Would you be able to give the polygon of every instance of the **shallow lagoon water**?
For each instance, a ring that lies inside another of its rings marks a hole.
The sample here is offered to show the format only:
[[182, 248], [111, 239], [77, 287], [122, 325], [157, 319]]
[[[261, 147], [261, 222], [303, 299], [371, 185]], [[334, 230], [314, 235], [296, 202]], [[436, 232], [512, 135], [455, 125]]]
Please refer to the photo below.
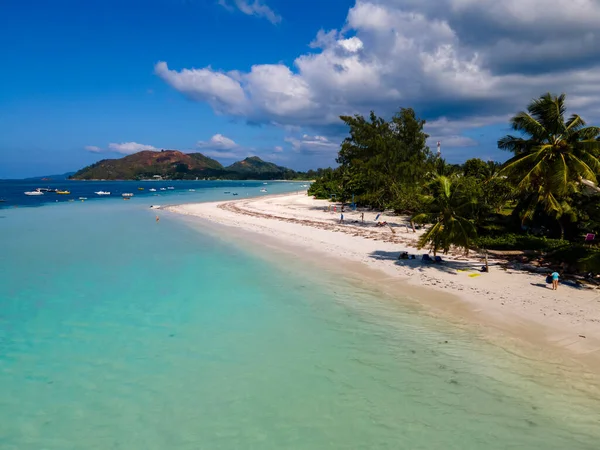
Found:
[[[600, 406], [584, 392], [559, 385], [520, 360], [441, 320], [419, 315], [413, 310], [302, 262], [302, 258], [265, 258], [221, 240], [170, 215], [156, 223], [148, 200], [85, 202], [1, 211], [0, 234], [0, 449], [252, 449], [387, 448], [396, 449], [598, 449]], [[212, 201], [224, 194], [196, 193]]]

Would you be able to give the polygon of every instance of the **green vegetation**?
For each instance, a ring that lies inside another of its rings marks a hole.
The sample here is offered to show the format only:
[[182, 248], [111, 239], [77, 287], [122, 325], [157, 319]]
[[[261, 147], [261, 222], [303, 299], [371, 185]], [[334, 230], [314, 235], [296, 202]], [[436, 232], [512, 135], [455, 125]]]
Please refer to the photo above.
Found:
[[[71, 179], [85, 180], [98, 179], [114, 180], [119, 179], [127, 180], [144, 179], [150, 179], [157, 175], [165, 179], [228, 179], [232, 180], [255, 179], [265, 180], [282, 179], [291, 180], [298, 179], [305, 180], [312, 174], [296, 172], [287, 168], [263, 161], [257, 157], [250, 157], [224, 168], [219, 162], [200, 153], [184, 153], [173, 150], [164, 150], [160, 152], [152, 151], [143, 151], [117, 159], [111, 159], [103, 160], [84, 168], [72, 175]], [[313, 177], [317, 174], [313, 172]]]
[[475, 204], [474, 190], [464, 189], [465, 185], [459, 182], [453, 183], [447, 176], [437, 176], [427, 189], [430, 193], [424, 200], [424, 209], [428, 211], [416, 215], [411, 219], [417, 223], [429, 223], [433, 224], [421, 237], [419, 241], [419, 248], [429, 245], [435, 256], [441, 248], [446, 254], [453, 245], [464, 248], [467, 253], [476, 235], [475, 222], [467, 217]]
[[579, 115], [566, 116], [565, 95], [555, 96], [547, 94], [530, 102], [526, 112], [520, 112], [511, 119], [510, 125], [516, 133], [499, 139], [498, 147], [514, 154], [506, 163], [500, 164], [473, 158], [460, 165], [452, 165], [431, 152], [426, 143], [428, 136], [424, 131], [425, 121], [419, 118], [411, 108], [401, 109], [389, 122], [371, 113], [368, 118], [359, 115], [340, 118], [349, 127], [349, 135], [342, 143], [337, 160], [338, 168], [322, 170], [308, 192], [319, 198], [334, 198], [345, 203], [353, 199], [357, 205], [380, 210], [388, 209], [411, 216], [414, 222], [428, 225], [427, 231], [418, 242], [420, 246], [447, 253], [451, 247], [460, 248], [466, 253], [471, 249], [528, 250], [543, 253], [546, 260], [564, 263], [575, 270], [592, 270], [600, 273], [600, 251], [594, 245], [583, 245], [586, 233], [600, 234], [600, 198], [595, 190], [586, 186], [582, 181], [597, 183], [600, 173], [600, 128], [587, 125]]

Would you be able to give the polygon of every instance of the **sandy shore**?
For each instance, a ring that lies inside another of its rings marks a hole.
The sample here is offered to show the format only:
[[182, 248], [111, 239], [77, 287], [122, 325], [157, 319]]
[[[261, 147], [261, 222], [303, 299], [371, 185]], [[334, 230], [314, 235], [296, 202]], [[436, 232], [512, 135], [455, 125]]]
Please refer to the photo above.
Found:
[[[268, 237], [270, 242], [301, 247], [324, 256], [362, 264], [367, 268], [376, 270], [390, 278], [401, 279], [410, 286], [417, 286], [453, 294], [459, 299], [460, 307], [449, 309], [482, 327], [491, 326], [511, 337], [524, 338], [531, 341], [543, 341], [561, 349], [567, 349], [582, 356], [600, 359], [600, 290], [576, 288], [563, 285], [555, 292], [545, 283], [545, 276], [500, 267], [491, 259], [490, 273], [478, 273], [483, 261], [480, 254], [465, 258], [459, 255], [445, 257], [445, 264], [425, 264], [419, 260], [397, 260], [403, 250], [417, 256], [427, 252], [416, 250], [416, 242], [421, 232], [408, 229], [406, 218], [384, 215], [378, 219], [389, 223], [391, 227], [376, 227], [374, 220], [377, 213], [365, 212], [363, 224], [360, 212], [344, 212], [344, 223], [340, 223], [340, 212], [328, 211], [330, 202], [310, 198], [305, 194], [290, 194], [224, 202], [191, 204], [165, 207], [168, 211], [202, 218], [221, 225], [238, 228]], [[423, 302], [432, 297], [430, 290], [422, 290]]]

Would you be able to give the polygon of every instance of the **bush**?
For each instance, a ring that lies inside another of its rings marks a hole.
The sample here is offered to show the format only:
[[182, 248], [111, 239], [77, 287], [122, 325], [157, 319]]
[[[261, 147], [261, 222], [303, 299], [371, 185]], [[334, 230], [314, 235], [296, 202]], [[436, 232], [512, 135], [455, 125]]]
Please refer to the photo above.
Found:
[[567, 247], [571, 244], [567, 240], [552, 239], [530, 235], [508, 234], [497, 236], [482, 236], [476, 239], [476, 246], [492, 250], [528, 250], [551, 251]]

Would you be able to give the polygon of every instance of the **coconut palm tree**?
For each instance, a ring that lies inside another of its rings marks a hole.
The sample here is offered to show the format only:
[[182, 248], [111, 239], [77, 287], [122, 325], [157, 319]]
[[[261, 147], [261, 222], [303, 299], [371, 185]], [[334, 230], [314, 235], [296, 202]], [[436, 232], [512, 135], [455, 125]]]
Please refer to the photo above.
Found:
[[417, 223], [429, 223], [433, 225], [420, 237], [418, 244], [418, 248], [429, 246], [435, 256], [440, 249], [446, 254], [452, 246], [463, 248], [467, 254], [476, 235], [476, 230], [472, 221], [464, 217], [473, 204], [473, 198], [467, 192], [463, 192], [457, 183], [453, 183], [450, 178], [443, 176], [437, 176], [429, 186], [430, 194], [426, 200], [429, 212], [417, 214], [411, 220]]
[[564, 227], [561, 218], [567, 216], [573, 219], [569, 196], [578, 190], [581, 178], [597, 183], [597, 176], [600, 172], [600, 127], [587, 127], [585, 122], [579, 115], [573, 114], [566, 120], [565, 94], [554, 96], [548, 93], [530, 103], [526, 112], [520, 112], [510, 120], [512, 128], [522, 136], [507, 135], [498, 141], [498, 148], [514, 152], [514, 157], [507, 161], [500, 173], [516, 185], [523, 195], [520, 207], [522, 221], [530, 220], [541, 205], [546, 212], [557, 220], [561, 229], [561, 238], [564, 237]]

